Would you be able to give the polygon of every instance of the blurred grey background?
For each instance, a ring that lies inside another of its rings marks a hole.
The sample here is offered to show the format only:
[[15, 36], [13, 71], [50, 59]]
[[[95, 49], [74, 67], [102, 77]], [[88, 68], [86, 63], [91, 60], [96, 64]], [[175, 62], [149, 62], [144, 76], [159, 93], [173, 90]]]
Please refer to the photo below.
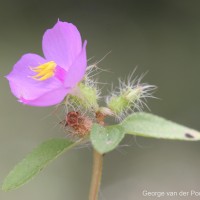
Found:
[[[83, 38], [88, 40], [88, 58], [94, 57], [91, 63], [99, 60], [110, 51], [113, 51], [98, 65], [103, 68], [108, 69], [113, 73], [100, 73], [99, 78], [100, 82], [117, 83], [117, 77], [126, 77], [138, 65], [137, 75], [149, 71], [144, 81], [159, 86], [156, 95], [162, 100], [149, 100], [149, 106], [152, 112], [185, 125], [200, 130], [199, 118], [200, 114], [200, 96], [199, 89], [200, 81], [199, 77], [200, 71], [200, 14], [199, 9], [200, 1], [175, 0], [106, 0], [97, 1], [65, 0], [50, 1], [34, 0], [0, 0], [0, 99], [0, 179], [1, 183], [12, 167], [37, 145], [48, 138], [57, 137], [64, 137], [63, 129], [58, 126], [59, 120], [51, 114], [54, 108], [38, 108], [25, 106], [17, 102], [15, 98], [11, 93], [7, 81], [4, 76], [9, 73], [13, 65], [23, 53], [32, 52], [42, 54], [41, 45], [42, 36], [45, 30], [52, 27], [58, 19], [74, 23], [79, 29]], [[142, 196], [142, 190], [155, 191], [188, 191], [193, 190], [200, 191], [200, 142], [186, 142], [127, 137], [118, 149], [105, 156], [103, 179], [101, 189], [100, 200], [129, 200], [158, 199]], [[90, 148], [74, 149], [63, 155], [45, 169], [42, 173], [20, 189], [7, 193], [0, 191], [0, 200], [19, 200], [23, 199], [34, 200], [86, 200], [88, 194], [91, 170], [92, 152]], [[162, 199], [199, 199], [200, 197], [163, 197]], [[109, 85], [104, 87], [104, 93], [109, 89]], [[128, 147], [122, 146], [128, 143]]]

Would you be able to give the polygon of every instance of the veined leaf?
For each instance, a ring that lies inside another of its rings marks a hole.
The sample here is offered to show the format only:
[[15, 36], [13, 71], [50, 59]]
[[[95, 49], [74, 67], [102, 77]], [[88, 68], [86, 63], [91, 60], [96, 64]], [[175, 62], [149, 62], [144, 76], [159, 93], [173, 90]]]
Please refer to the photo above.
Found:
[[187, 127], [178, 124], [160, 117], [152, 114], [140, 112], [131, 115], [126, 118], [121, 124], [123, 127], [126, 133], [140, 136], [158, 138], [166, 139], [179, 140], [187, 140], [191, 141], [200, 140], [200, 132], [197, 131]]
[[116, 148], [121, 141], [124, 137], [125, 133], [123, 129], [124, 128], [119, 125], [116, 125], [104, 127], [97, 124], [94, 124], [91, 131], [90, 136], [91, 141], [95, 149], [101, 154], [106, 153]]
[[56, 158], [65, 151], [74, 145], [74, 143], [65, 139], [52, 139], [45, 142], [40, 145], [34, 150], [23, 160], [18, 164], [15, 167], [8, 175], [5, 180], [3, 184], [2, 188], [4, 191], [8, 191], [19, 187], [28, 181], [41, 171], [48, 163]]

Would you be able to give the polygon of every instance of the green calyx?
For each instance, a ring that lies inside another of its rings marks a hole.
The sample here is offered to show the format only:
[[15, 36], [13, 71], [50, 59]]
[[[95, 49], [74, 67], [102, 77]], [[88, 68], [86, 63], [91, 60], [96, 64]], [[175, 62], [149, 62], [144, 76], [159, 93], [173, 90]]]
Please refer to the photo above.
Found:
[[99, 107], [97, 102], [98, 98], [98, 93], [96, 88], [86, 85], [82, 83], [80, 83], [77, 88], [75, 92], [72, 93], [74, 94], [69, 95], [68, 100], [71, 103], [75, 104], [75, 105], [84, 107], [86, 109], [92, 109], [97, 110]]

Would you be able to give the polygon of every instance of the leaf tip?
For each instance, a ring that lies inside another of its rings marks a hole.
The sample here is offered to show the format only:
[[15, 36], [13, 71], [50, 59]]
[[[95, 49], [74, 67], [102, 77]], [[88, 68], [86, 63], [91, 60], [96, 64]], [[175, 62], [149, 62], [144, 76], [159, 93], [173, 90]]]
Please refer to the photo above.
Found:
[[200, 133], [194, 130], [189, 130], [184, 133], [184, 137], [188, 139], [189, 140], [194, 140], [192, 141], [196, 140], [200, 140]]

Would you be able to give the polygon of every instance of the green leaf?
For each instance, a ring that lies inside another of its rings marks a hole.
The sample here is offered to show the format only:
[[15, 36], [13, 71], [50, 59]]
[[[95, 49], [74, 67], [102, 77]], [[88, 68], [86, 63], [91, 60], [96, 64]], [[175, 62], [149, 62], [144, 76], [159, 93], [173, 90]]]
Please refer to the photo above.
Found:
[[119, 125], [116, 125], [104, 127], [97, 124], [94, 124], [91, 131], [90, 136], [91, 141], [94, 147], [99, 153], [103, 154], [108, 152], [116, 148], [121, 141], [124, 137], [125, 133], [123, 129], [124, 128]]
[[8, 191], [19, 187], [24, 184], [32, 178], [42, 170], [48, 163], [56, 158], [65, 151], [74, 145], [75, 143], [72, 142], [65, 139], [52, 139], [45, 142], [40, 145], [34, 150], [23, 160], [18, 164], [15, 167], [8, 175], [4, 181], [2, 188], [4, 191]]
[[146, 113], [140, 112], [142, 113], [136, 113], [129, 116], [120, 124], [124, 127], [125, 132], [129, 134], [147, 137], [159, 138], [163, 139], [184, 140], [189, 140], [191, 141], [200, 140], [200, 132], [178, 124], [160, 117], [152, 114]]

